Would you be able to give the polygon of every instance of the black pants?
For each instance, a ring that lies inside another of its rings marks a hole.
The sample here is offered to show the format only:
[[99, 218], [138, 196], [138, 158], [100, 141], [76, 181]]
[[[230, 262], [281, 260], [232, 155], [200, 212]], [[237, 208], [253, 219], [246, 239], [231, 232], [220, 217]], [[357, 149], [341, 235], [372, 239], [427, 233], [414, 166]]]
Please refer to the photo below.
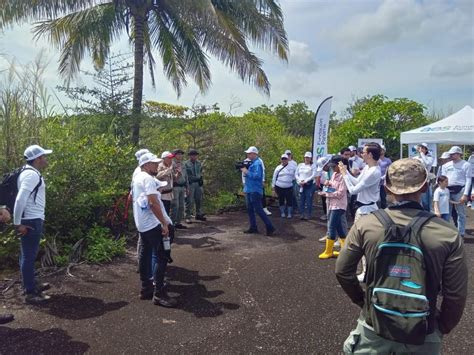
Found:
[[285, 202], [287, 207], [293, 207], [293, 187], [285, 188], [281, 188], [277, 186], [275, 186], [275, 190], [278, 196], [279, 200], [279, 206], [285, 206]]
[[378, 204], [381, 209], [385, 209], [387, 206], [387, 197], [386, 192], [383, 185], [381, 186], [380, 187], [380, 200]]
[[151, 267], [153, 250], [157, 258], [157, 262], [153, 272], [153, 278], [155, 282], [155, 288], [158, 290], [162, 288], [168, 260], [168, 256], [163, 247], [163, 239], [161, 225], [140, 234], [142, 241], [142, 245], [139, 252], [139, 262], [140, 278], [143, 288], [150, 287], [149, 272]]
[[265, 208], [267, 207], [266, 200], [265, 192], [265, 188], [263, 188], [262, 203], [262, 207]]
[[[327, 202], [326, 202], [327, 200], [325, 196], [321, 196], [321, 201], [323, 212], [323, 214], [327, 216], [328, 215], [327, 206]], [[322, 191], [324, 187], [324, 185], [320, 185], [320, 191]]]
[[162, 200], [163, 204], [164, 204], [165, 210], [168, 215], [169, 216], [170, 216], [171, 206], [171, 200]]

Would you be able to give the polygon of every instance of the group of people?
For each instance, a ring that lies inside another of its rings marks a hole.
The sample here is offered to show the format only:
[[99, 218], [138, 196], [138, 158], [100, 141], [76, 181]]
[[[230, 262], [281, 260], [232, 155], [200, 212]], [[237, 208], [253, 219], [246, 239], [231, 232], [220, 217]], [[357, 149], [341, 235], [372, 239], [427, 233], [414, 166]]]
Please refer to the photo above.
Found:
[[[474, 150], [468, 162], [462, 160], [462, 150], [455, 146], [441, 156], [444, 160], [437, 173], [437, 186], [432, 197], [430, 169], [433, 161], [425, 143], [417, 146], [417, 157], [391, 162], [385, 155], [385, 148], [377, 143], [368, 143], [359, 151], [354, 147], [344, 148], [336, 155], [321, 158], [313, 165], [311, 152], [306, 152], [302, 163], [296, 164], [290, 151], [284, 153], [272, 176], [272, 191], [278, 196], [280, 218], [293, 218], [294, 207], [298, 205], [301, 220], [311, 218], [314, 193], [319, 185], [318, 194], [325, 199], [328, 222], [325, 249], [318, 259], [336, 258], [336, 277], [349, 298], [362, 309], [356, 329], [350, 334], [344, 345], [344, 352], [419, 352], [440, 353], [442, 335], [452, 330], [461, 319], [467, 296], [467, 267], [463, 249], [465, 226], [465, 204], [474, 198], [472, 193]], [[171, 251], [175, 229], [186, 228], [182, 222], [191, 223], [194, 206], [196, 220], [206, 220], [202, 210], [202, 166], [198, 159], [199, 153], [193, 149], [188, 152], [188, 160], [183, 162], [184, 150], [164, 151], [160, 158], [146, 149], [141, 149], [136, 154], [138, 165], [132, 176], [131, 191], [135, 224], [139, 234], [139, 269], [141, 285], [140, 299], [153, 299], [154, 304], [166, 307], [176, 307], [178, 301], [168, 295], [165, 274], [168, 263], [172, 262]], [[14, 225], [21, 242], [20, 266], [26, 303], [40, 303], [50, 299], [44, 292], [50, 285], [36, 283], [34, 265], [43, 229], [46, 200], [46, 184], [40, 172], [48, 165], [47, 156], [53, 152], [34, 144], [24, 151], [26, 164], [15, 173], [17, 191], [12, 212]], [[267, 236], [275, 234], [275, 228], [262, 204], [264, 197], [265, 168], [256, 146], [246, 149], [248, 163], [241, 168], [250, 226], [244, 233], [258, 233], [256, 214], [264, 221]], [[7, 206], [0, 206], [0, 223], [8, 223], [12, 217]], [[354, 223], [349, 232], [346, 214], [354, 208]], [[410, 297], [424, 302], [411, 303], [415, 310], [396, 308], [410, 303]], [[13, 316], [2, 314], [0, 323], [11, 321]], [[362, 259], [364, 273], [356, 275], [357, 267]], [[440, 291], [443, 297], [440, 312], [436, 308]], [[456, 211], [457, 229], [451, 221], [452, 210]], [[340, 252], [333, 250], [338, 237], [341, 245]], [[364, 292], [361, 282], [367, 284]], [[387, 199], [391, 202], [386, 209]]]

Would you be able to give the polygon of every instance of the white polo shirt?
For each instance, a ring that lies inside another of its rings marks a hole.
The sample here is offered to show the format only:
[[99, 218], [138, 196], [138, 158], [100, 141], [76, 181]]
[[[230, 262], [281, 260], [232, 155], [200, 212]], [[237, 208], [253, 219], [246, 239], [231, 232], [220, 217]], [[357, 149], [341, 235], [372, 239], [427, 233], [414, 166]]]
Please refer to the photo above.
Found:
[[448, 177], [448, 182], [449, 186], [464, 186], [464, 195], [467, 195], [469, 193], [469, 189], [471, 185], [471, 180], [472, 174], [471, 169], [471, 165], [467, 162], [462, 159], [456, 162], [452, 161], [448, 162], [442, 166], [442, 170], [441, 174]]

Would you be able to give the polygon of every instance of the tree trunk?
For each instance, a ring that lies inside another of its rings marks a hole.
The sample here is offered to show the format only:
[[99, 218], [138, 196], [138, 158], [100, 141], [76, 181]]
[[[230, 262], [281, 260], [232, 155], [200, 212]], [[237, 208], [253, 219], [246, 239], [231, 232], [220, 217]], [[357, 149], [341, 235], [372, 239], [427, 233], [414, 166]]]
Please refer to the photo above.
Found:
[[137, 147], [139, 143], [141, 114], [143, 91], [143, 77], [144, 55], [144, 29], [146, 14], [133, 14], [134, 22], [134, 82], [133, 93], [132, 116], [132, 143]]

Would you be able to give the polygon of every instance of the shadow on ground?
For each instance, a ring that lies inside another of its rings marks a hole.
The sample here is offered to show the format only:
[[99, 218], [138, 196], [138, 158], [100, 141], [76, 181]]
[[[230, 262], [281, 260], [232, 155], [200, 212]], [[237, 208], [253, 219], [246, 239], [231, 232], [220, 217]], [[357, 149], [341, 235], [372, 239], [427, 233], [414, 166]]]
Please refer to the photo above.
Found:
[[5, 327], [0, 327], [0, 354], [36, 354], [53, 353], [57, 351], [66, 354], [84, 354], [90, 349], [89, 345], [85, 343], [77, 341], [72, 341], [72, 338], [63, 329], [55, 328], [43, 331], [39, 331], [27, 328], [19, 328], [17, 329]]
[[178, 295], [177, 299], [179, 303], [178, 308], [193, 314], [198, 318], [207, 317], [216, 317], [224, 314], [224, 310], [236, 310], [240, 308], [239, 304], [224, 302], [211, 302], [209, 299], [215, 298], [225, 293], [221, 290], [215, 290], [209, 291], [205, 285], [199, 282], [204, 281], [213, 281], [219, 279], [221, 276], [200, 276], [198, 271], [190, 270], [181, 267], [169, 266], [167, 272], [168, 278], [171, 283], [169, 287], [169, 292], [174, 293]]
[[115, 311], [129, 304], [124, 301], [110, 303], [106, 303], [102, 300], [97, 298], [76, 296], [68, 294], [60, 294], [58, 295], [52, 295], [50, 300], [47, 304], [37, 306], [38, 309], [44, 312], [59, 318], [72, 320], [76, 320], [99, 317], [108, 312]]

